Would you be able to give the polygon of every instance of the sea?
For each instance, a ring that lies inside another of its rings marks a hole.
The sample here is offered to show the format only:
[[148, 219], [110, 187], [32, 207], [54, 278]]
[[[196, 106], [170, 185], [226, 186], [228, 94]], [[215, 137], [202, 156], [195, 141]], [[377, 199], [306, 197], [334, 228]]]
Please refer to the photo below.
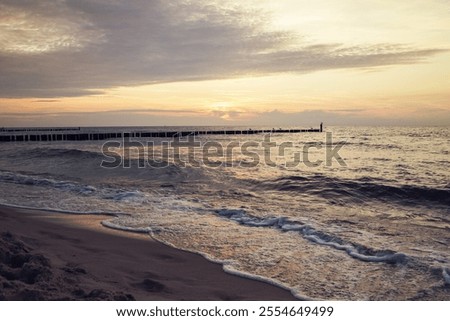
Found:
[[[323, 132], [289, 133], [262, 133], [251, 135], [209, 135], [182, 137], [117, 138], [99, 141], [9, 142], [0, 143], [0, 203], [4, 205], [61, 212], [66, 214], [105, 214], [109, 217], [102, 222], [105, 227], [149, 235], [156, 240], [177, 248], [201, 254], [209, 260], [221, 263], [226, 272], [264, 281], [290, 290], [297, 298], [317, 300], [450, 300], [450, 129], [445, 127], [326, 127]], [[96, 128], [80, 128], [82, 132], [110, 132], [221, 130], [244, 129], [225, 127], [194, 128], [190, 127], [100, 127]]]

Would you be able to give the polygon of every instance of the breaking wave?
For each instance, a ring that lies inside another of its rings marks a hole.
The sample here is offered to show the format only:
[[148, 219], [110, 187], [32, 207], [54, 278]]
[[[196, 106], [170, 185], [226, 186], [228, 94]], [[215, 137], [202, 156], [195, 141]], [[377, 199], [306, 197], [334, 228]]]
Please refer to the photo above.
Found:
[[407, 263], [408, 258], [405, 254], [389, 250], [378, 250], [372, 249], [363, 245], [347, 242], [338, 237], [317, 230], [309, 225], [299, 222], [290, 220], [284, 217], [277, 217], [261, 218], [252, 216], [246, 213], [245, 210], [237, 209], [221, 209], [216, 211], [216, 214], [239, 223], [246, 226], [255, 227], [268, 227], [277, 229], [284, 232], [289, 232], [296, 231], [304, 238], [320, 245], [329, 246], [339, 250], [344, 251], [350, 256], [356, 259], [367, 262], [381, 262], [395, 264]]
[[390, 181], [385, 182], [365, 177], [357, 180], [351, 180], [328, 177], [319, 174], [308, 176], [291, 176], [260, 182], [252, 182], [256, 189], [270, 190], [274, 190], [286, 192], [293, 192], [320, 196], [329, 200], [346, 198], [346, 199], [356, 203], [360, 203], [365, 201], [382, 200], [399, 203], [406, 205], [413, 205], [420, 201], [432, 202], [443, 205], [450, 206], [450, 190], [447, 185], [442, 188], [434, 188], [422, 186], [410, 185], [402, 185], [396, 186]]

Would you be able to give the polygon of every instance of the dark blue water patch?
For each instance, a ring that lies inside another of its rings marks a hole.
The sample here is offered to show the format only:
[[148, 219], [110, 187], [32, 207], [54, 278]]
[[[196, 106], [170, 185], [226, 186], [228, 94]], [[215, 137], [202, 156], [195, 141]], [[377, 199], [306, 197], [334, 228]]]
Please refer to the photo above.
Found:
[[338, 178], [333, 178], [318, 174], [307, 176], [293, 176], [283, 177], [271, 180], [261, 181], [251, 181], [252, 189], [267, 190], [273, 190], [284, 192], [317, 196], [322, 197], [331, 202], [343, 198], [349, 202], [359, 203], [377, 200], [398, 203], [404, 205], [416, 205], [420, 203], [429, 202], [441, 205], [450, 206], [450, 189], [448, 185], [442, 188], [435, 188], [423, 186], [411, 185], [396, 185], [393, 181], [369, 178], [365, 177], [354, 180]]
[[17, 150], [8, 154], [6, 157], [9, 159], [14, 159], [18, 161], [23, 160], [29, 161], [31, 160], [35, 161], [39, 164], [44, 161], [49, 161], [52, 165], [57, 164], [62, 164], [71, 163], [75, 165], [85, 164], [87, 166], [92, 166], [92, 161], [96, 162], [95, 165], [99, 166], [104, 163], [104, 168], [134, 168], [138, 169], [149, 168], [159, 168], [180, 167], [175, 164], [170, 164], [167, 160], [142, 157], [138, 158], [131, 158], [127, 156], [122, 158], [117, 153], [88, 151], [70, 148], [66, 149], [62, 148], [35, 148], [28, 150]]
[[68, 158], [72, 159], [89, 158], [96, 158], [100, 159], [104, 157], [103, 153], [97, 152], [87, 151], [76, 149], [52, 148], [34, 148], [27, 150], [18, 150], [8, 155], [10, 158], [14, 158], [21, 159], [19, 158], [32, 159], [37, 159], [41, 158], [45, 159], [50, 158], [52, 159], [57, 158]]

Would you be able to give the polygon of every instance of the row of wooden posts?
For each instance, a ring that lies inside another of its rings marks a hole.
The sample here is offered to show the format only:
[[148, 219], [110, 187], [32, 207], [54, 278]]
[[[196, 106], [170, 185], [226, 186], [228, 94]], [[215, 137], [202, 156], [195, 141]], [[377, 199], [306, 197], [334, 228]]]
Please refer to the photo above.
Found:
[[283, 129], [261, 130], [254, 130], [250, 129], [246, 130], [229, 130], [177, 131], [151, 132], [147, 131], [127, 132], [94, 133], [86, 133], [82, 132], [72, 133], [56, 132], [58, 131], [35, 134], [25, 133], [23, 129], [20, 134], [6, 134], [0, 133], [0, 142], [27, 142], [50, 141], [82, 141], [101, 140], [123, 138], [161, 137], [179, 137], [205, 135], [248, 135], [264, 133], [291, 133], [314, 132], [323, 132], [322, 123], [319, 129], [315, 128], [307, 129]]

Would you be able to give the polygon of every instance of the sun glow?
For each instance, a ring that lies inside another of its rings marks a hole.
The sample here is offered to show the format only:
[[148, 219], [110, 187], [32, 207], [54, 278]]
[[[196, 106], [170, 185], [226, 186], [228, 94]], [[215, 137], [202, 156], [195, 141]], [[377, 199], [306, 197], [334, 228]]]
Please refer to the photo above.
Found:
[[227, 109], [233, 107], [233, 104], [229, 102], [218, 102], [211, 104], [211, 107], [215, 110], [219, 109], [220, 110]]

